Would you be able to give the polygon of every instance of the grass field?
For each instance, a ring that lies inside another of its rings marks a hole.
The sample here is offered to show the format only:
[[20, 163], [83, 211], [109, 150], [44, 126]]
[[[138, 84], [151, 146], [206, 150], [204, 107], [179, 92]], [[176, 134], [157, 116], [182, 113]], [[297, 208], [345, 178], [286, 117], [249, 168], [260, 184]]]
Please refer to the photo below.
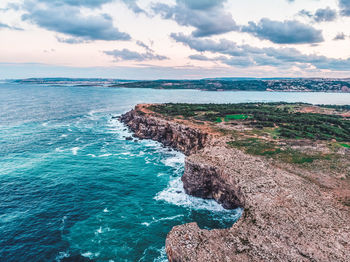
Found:
[[[335, 140], [343, 143], [350, 142], [350, 119], [339, 115], [332, 114], [304, 113], [299, 112], [298, 109], [309, 106], [308, 104], [296, 103], [244, 103], [242, 104], [168, 104], [154, 105], [151, 109], [155, 112], [172, 117], [180, 116], [186, 119], [191, 119], [215, 123], [224, 122], [239, 122], [254, 129], [260, 130], [270, 128], [275, 134], [276, 138], [293, 139], [330, 140]], [[338, 110], [345, 110], [342, 106]], [[333, 108], [329, 106], [327, 108]]]

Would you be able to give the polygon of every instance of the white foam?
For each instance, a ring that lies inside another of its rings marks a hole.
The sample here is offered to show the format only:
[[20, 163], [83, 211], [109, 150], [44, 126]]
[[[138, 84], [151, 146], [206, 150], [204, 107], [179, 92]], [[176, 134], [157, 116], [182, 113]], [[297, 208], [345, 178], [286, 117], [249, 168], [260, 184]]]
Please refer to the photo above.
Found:
[[[91, 110], [86, 117], [91, 120], [97, 120], [101, 117], [102, 117], [106, 116], [103, 114], [101, 115], [100, 113], [102, 113], [106, 111], [104, 110]], [[97, 114], [100, 114], [99, 117]]]
[[163, 247], [159, 250], [160, 255], [156, 258], [155, 258], [153, 262], [168, 262], [167, 256], [166, 253], [165, 246]]
[[171, 152], [172, 156], [170, 157], [168, 157], [162, 160], [161, 162], [167, 166], [171, 167], [174, 169], [174, 173], [177, 175], [182, 175], [183, 173], [185, 159], [185, 155], [180, 152], [174, 151]]
[[109, 211], [106, 207], [103, 211], [104, 213], [108, 213]]
[[67, 218], [67, 216], [64, 216], [61, 220], [61, 227], [60, 228], [62, 234], [65, 227], [65, 222]]
[[153, 221], [149, 222], [142, 222], [141, 224], [147, 227], [154, 223], [157, 223], [161, 221], [166, 221], [173, 220], [177, 218], [185, 216], [183, 214], [179, 214], [179, 215], [172, 216], [170, 217], [166, 217], [158, 219], [156, 219], [153, 217], [152, 216]]
[[65, 134], [62, 134], [61, 137], [67, 137], [69, 135]]
[[121, 152], [123, 153], [119, 153], [119, 155], [131, 156], [135, 156], [135, 154], [133, 154], [130, 152]]
[[97, 157], [107, 157], [113, 155], [109, 153], [107, 153], [105, 154], [100, 155]]
[[102, 227], [100, 226], [96, 231], [97, 234], [101, 234], [102, 232]]
[[65, 151], [61, 148], [63, 147], [61, 147], [55, 148], [55, 151], [57, 152], [61, 152]]
[[59, 262], [64, 258], [66, 258], [70, 256], [69, 252], [58, 252], [60, 253], [56, 256], [55, 260], [58, 262]]
[[153, 221], [155, 222], [164, 221], [170, 220], [173, 220], [177, 218], [185, 216], [182, 214], [178, 214], [180, 215], [177, 215], [169, 217], [161, 218], [157, 220]]
[[93, 116], [96, 112], [95, 110], [92, 110], [89, 112], [88, 113], [89, 116]]
[[110, 120], [108, 124], [109, 128], [108, 133], [115, 134], [118, 136], [118, 139], [123, 140], [126, 138], [124, 137], [128, 137], [132, 136], [133, 133], [129, 131], [129, 130], [126, 125], [125, 125], [117, 119], [115, 118], [114, 118]]
[[86, 257], [92, 259], [94, 256], [95, 255], [91, 252], [87, 251], [87, 252], [80, 254], [84, 257]]
[[90, 156], [94, 158], [97, 156], [93, 154], [88, 154], [88, 156]]
[[80, 148], [78, 147], [74, 147], [72, 148], [71, 149], [71, 150], [73, 154], [73, 155], [77, 155], [77, 153]]
[[160, 201], [165, 201], [172, 204], [179, 206], [183, 206], [199, 210], [207, 210], [215, 212], [221, 212], [228, 211], [215, 201], [211, 200], [193, 197], [185, 193], [181, 179], [182, 178], [178, 178], [172, 179], [169, 183], [167, 188], [157, 194], [153, 199]]

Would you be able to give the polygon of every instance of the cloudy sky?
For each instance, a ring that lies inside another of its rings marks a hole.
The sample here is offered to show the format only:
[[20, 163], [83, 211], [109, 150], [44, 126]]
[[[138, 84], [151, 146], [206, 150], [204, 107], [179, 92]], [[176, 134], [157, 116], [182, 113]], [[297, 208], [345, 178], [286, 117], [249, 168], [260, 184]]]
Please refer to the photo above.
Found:
[[350, 0], [181, 0], [0, 0], [0, 78], [51, 77], [57, 76], [78, 77], [103, 77], [128, 79], [191, 78], [237, 76], [268, 77], [350, 77]]

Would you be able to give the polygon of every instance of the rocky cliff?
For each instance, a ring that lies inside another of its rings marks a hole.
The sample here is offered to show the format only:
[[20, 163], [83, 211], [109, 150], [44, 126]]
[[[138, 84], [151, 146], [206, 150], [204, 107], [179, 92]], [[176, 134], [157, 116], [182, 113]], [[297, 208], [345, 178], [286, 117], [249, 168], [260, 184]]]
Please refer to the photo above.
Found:
[[142, 107], [140, 106], [134, 109], [121, 116], [120, 120], [124, 123], [134, 132], [137, 137], [144, 139], [151, 139], [160, 142], [166, 146], [169, 146], [182, 152], [186, 155], [196, 152], [203, 148], [208, 139], [208, 135], [201, 132], [199, 130], [193, 129], [184, 125], [172, 122], [145, 114], [141, 109]]
[[174, 227], [168, 235], [166, 241], [166, 249], [169, 261], [350, 261], [350, 215], [349, 208], [339, 203], [327, 189], [316, 184], [303, 173], [283, 169], [261, 158], [248, 155], [239, 150], [227, 147], [225, 137], [210, 136], [204, 129], [191, 127], [163, 117], [154, 115], [145, 109], [145, 105], [140, 105], [120, 118], [138, 137], [156, 140], [184, 152], [187, 156], [185, 164], [185, 172], [182, 178], [186, 192], [192, 195], [205, 198], [212, 198], [223, 204], [225, 208], [244, 207], [243, 217], [229, 229], [204, 230], [199, 228], [196, 223], [187, 224]]

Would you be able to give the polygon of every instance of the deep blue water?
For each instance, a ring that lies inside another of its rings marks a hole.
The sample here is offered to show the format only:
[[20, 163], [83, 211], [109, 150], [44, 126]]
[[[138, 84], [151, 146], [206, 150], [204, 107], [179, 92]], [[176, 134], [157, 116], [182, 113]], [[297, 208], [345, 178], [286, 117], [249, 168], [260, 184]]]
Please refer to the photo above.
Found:
[[195, 221], [203, 228], [218, 228], [230, 226], [239, 216], [239, 210], [227, 211], [213, 201], [199, 199], [187, 196], [183, 191], [180, 177], [183, 171], [184, 157], [181, 153], [164, 148], [158, 143], [146, 140], [136, 142], [124, 140], [130, 134], [121, 123], [111, 117], [129, 110], [138, 103], [154, 102], [226, 102], [278, 101], [338, 104], [350, 104], [350, 94], [299, 93], [237, 92], [203, 92], [192, 90], [181, 90], [116, 89], [100, 87], [82, 87], [23, 85], [11, 83], [1, 83], [0, 91], [0, 261], [77, 261], [84, 258], [96, 261], [166, 261], [164, 246], [165, 236], [174, 225]]

